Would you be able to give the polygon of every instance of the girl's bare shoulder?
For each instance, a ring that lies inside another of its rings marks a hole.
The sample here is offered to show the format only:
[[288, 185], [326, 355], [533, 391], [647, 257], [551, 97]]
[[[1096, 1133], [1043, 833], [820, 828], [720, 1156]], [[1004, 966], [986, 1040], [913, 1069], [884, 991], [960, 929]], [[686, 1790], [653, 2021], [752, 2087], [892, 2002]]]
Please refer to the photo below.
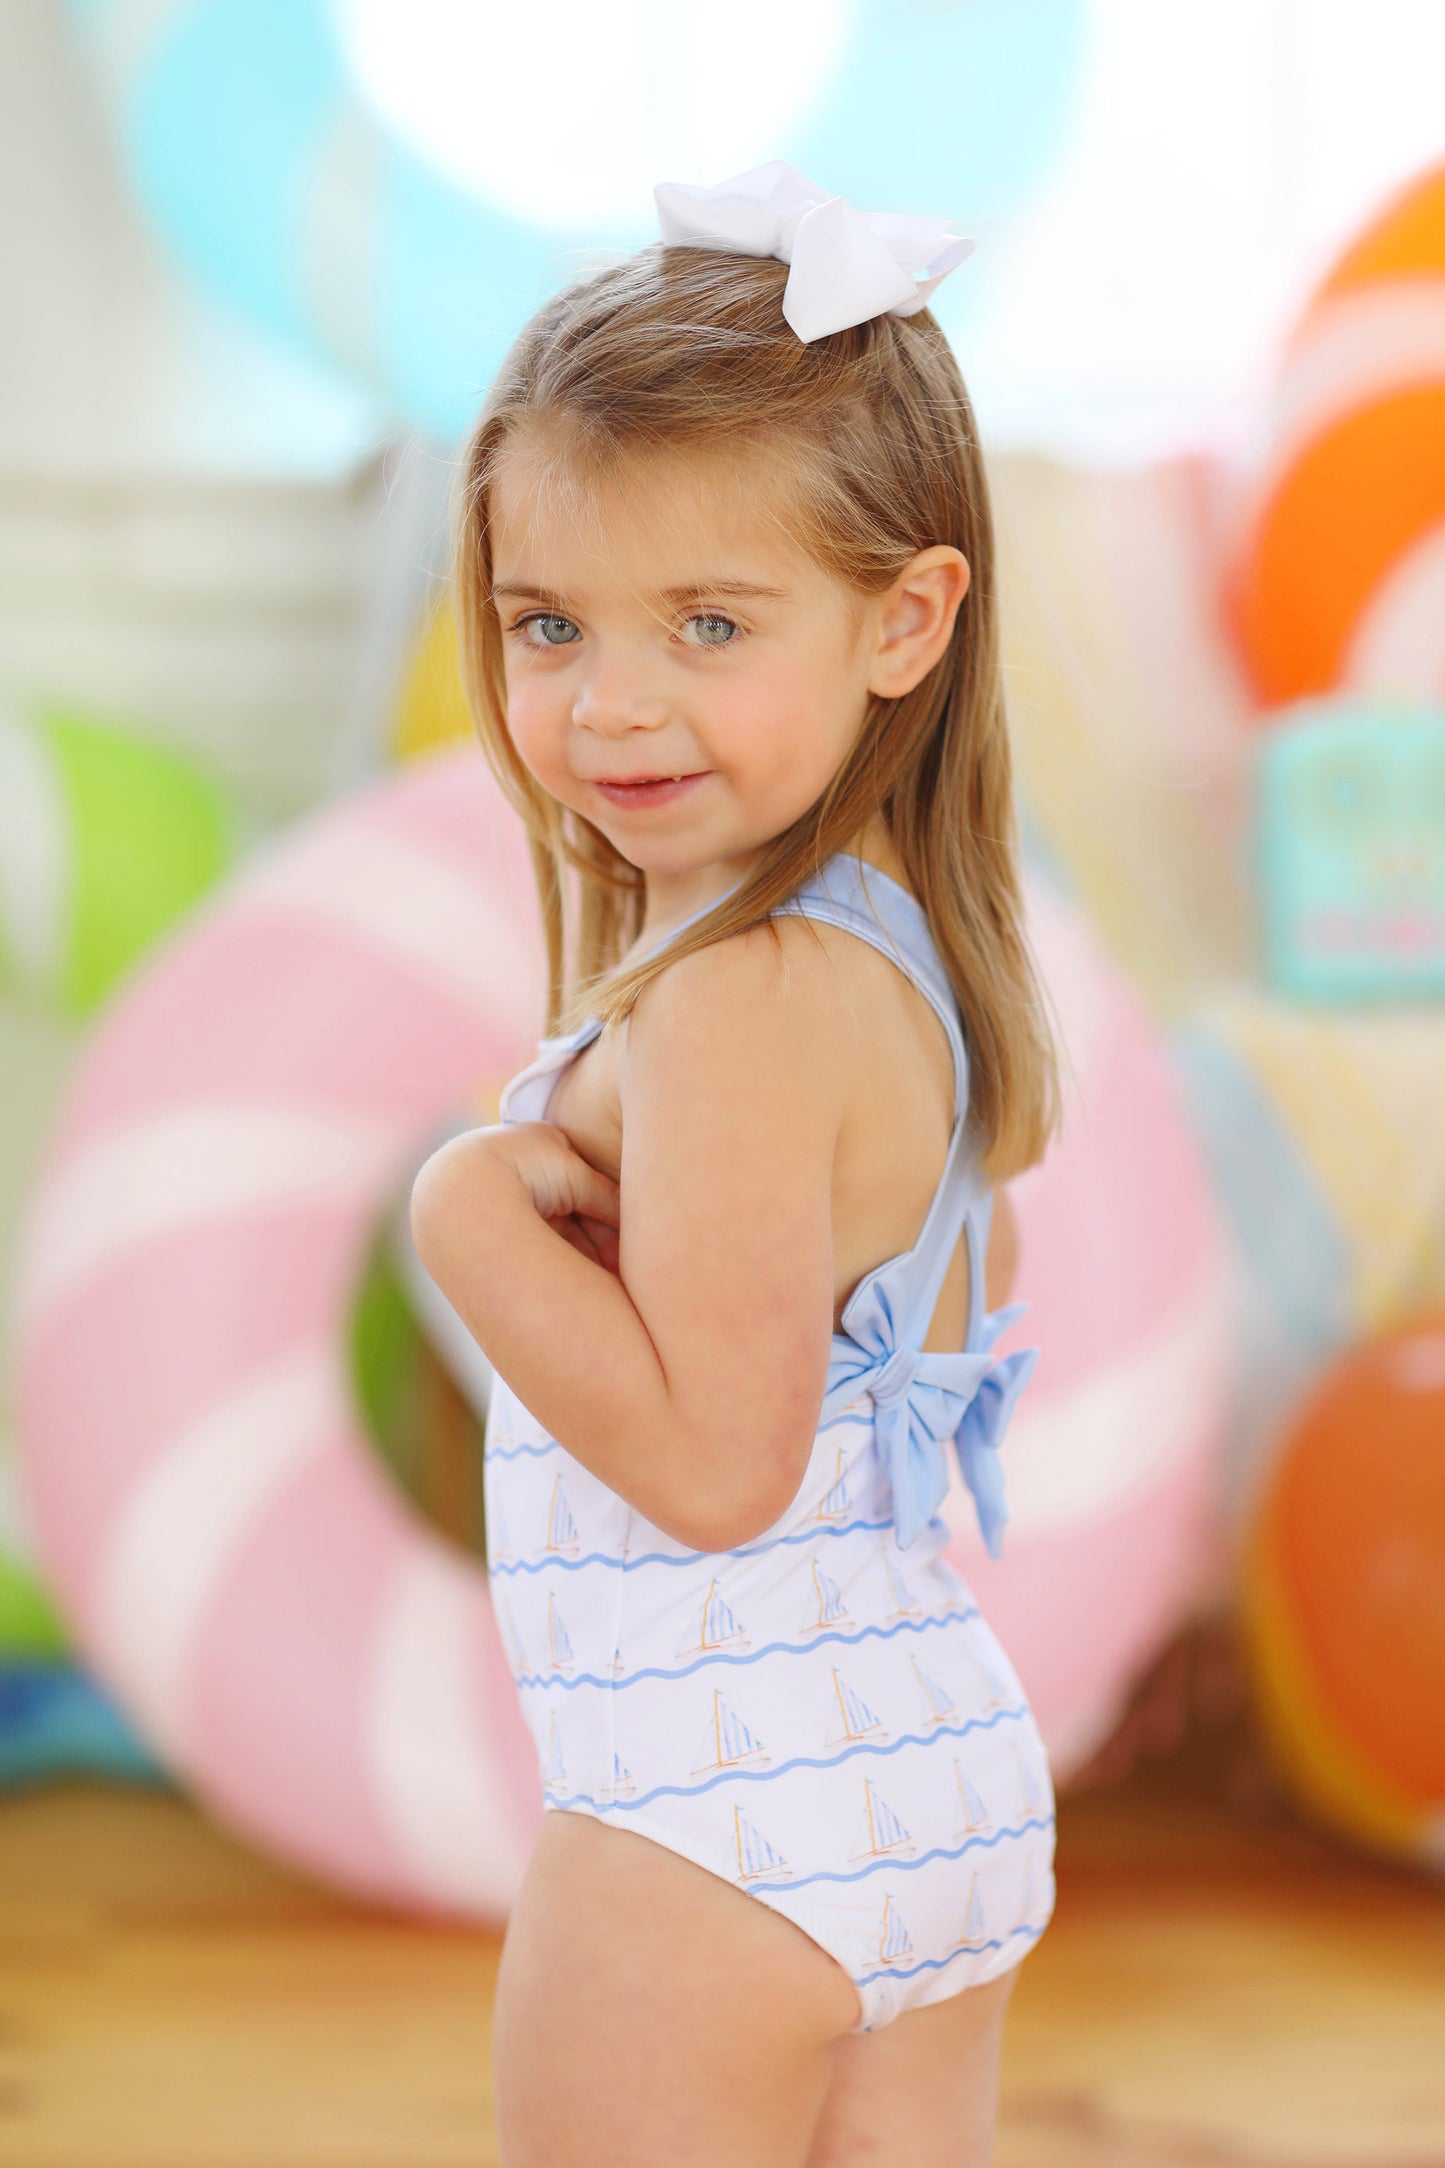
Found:
[[828, 1082], [830, 1097], [861, 1046], [855, 963], [844, 952], [859, 945], [827, 924], [789, 914], [714, 941], [666, 966], [645, 984], [619, 1034], [622, 1074], [638, 1075], [640, 1066], [666, 1049], [674, 1056], [712, 1063], [716, 1077], [759, 1077], [764, 1069], [786, 1066]]

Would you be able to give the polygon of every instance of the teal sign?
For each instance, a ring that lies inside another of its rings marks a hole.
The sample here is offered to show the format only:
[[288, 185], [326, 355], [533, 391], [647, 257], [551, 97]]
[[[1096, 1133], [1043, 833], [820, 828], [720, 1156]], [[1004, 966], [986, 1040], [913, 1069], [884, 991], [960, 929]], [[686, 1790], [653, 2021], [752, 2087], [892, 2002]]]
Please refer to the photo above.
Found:
[[1264, 943], [1268, 975], [1283, 992], [1335, 1002], [1445, 997], [1445, 710], [1330, 699], [1298, 703], [1270, 722], [1263, 739], [1259, 775], [1256, 839]]

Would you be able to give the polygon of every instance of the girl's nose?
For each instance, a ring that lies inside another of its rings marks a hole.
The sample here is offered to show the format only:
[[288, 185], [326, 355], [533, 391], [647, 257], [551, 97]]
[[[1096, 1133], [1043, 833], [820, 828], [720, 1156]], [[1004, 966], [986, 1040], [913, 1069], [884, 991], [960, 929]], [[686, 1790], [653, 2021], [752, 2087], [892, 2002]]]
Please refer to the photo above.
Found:
[[666, 707], [642, 653], [616, 653], [590, 656], [573, 703], [573, 719], [579, 727], [601, 732], [651, 727], [666, 719]]

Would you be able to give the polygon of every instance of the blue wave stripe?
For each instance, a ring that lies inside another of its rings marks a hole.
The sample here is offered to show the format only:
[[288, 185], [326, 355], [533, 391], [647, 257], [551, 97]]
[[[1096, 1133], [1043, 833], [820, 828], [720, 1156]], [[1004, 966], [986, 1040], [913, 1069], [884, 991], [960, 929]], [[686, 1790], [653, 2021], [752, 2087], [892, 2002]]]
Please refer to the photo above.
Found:
[[870, 1625], [852, 1634], [837, 1632], [821, 1633], [808, 1642], [773, 1642], [752, 1653], [713, 1651], [676, 1670], [648, 1667], [622, 1677], [581, 1674], [569, 1679], [559, 1674], [526, 1672], [515, 1675], [517, 1686], [559, 1687], [567, 1691], [587, 1685], [616, 1691], [647, 1679], [679, 1680], [709, 1665], [747, 1666], [775, 1653], [800, 1654], [830, 1642], [855, 1645], [869, 1638], [890, 1639], [905, 1631], [920, 1633], [931, 1627], [952, 1623], [964, 1623], [980, 1615], [977, 1606], [971, 1606], [918, 1620], [905, 1619], [890, 1627]]
[[819, 1422], [815, 1435], [822, 1436], [845, 1424], [860, 1424], [871, 1425], [874, 1420], [874, 1409], [870, 1399], [866, 1406], [846, 1405], [833, 1415]]
[[[566, 1452], [557, 1441], [549, 1438], [537, 1443], [524, 1443], [506, 1447], [490, 1443], [484, 1445], [484, 1459], [512, 1460], [521, 1457], [543, 1457], [554, 1452]], [[844, 1425], [858, 1425], [871, 1426], [874, 1419], [871, 1406], [863, 1408], [846, 1408], [818, 1425], [815, 1436], [821, 1437]]]
[[958, 1950], [943, 1958], [924, 1960], [906, 1969], [893, 1966], [882, 1966], [871, 1972], [853, 1976], [855, 1985], [861, 1987], [880, 1977], [907, 1979], [927, 1969], [939, 1969], [954, 1962], [958, 1957], [987, 1950], [1000, 1950], [1011, 1940], [1021, 1936], [1030, 1941], [1036, 1941], [1045, 1930], [1046, 1922], [1038, 1926], [1023, 1924], [1010, 1931], [1009, 1935], [973, 1946], [971, 1951]]
[[974, 1848], [990, 1849], [1006, 1839], [1022, 1836], [1035, 1831], [1046, 1831], [1054, 1826], [1054, 1816], [1048, 1815], [1029, 1819], [1022, 1824], [970, 1837], [957, 1847], [937, 1847], [913, 1859], [890, 1855], [853, 1871], [823, 1870], [804, 1876], [770, 1881], [763, 1879], [748, 1884], [753, 1891], [798, 1889], [818, 1882], [848, 1883], [860, 1880], [884, 1867], [906, 1870], [918, 1869], [936, 1859], [959, 1859]]
[[882, 1531], [894, 1527], [893, 1515], [877, 1520], [860, 1519], [843, 1525], [822, 1523], [782, 1536], [731, 1550], [715, 1552], [691, 1551], [679, 1554], [646, 1553], [626, 1558], [596, 1552], [571, 1561], [559, 1555], [524, 1561], [500, 1562], [488, 1569], [494, 1577], [543, 1571], [553, 1567], [572, 1572], [591, 1565], [605, 1565], [629, 1572], [648, 1565], [695, 1566], [710, 1559], [725, 1558], [744, 1559], [764, 1554], [782, 1546], [803, 1544], [862, 1531]]
[[635, 1812], [662, 1796], [697, 1797], [723, 1783], [768, 1783], [797, 1768], [828, 1769], [864, 1753], [886, 1758], [911, 1745], [929, 1746], [944, 1738], [961, 1738], [976, 1730], [994, 1728], [999, 1722], [1023, 1718], [1029, 1714], [1027, 1703], [1014, 1708], [1000, 1710], [986, 1718], [971, 1719], [960, 1726], [939, 1726], [929, 1735], [904, 1734], [891, 1743], [858, 1742], [834, 1757], [798, 1757], [765, 1770], [727, 1769], [697, 1786], [667, 1785], [657, 1787], [634, 1800], [599, 1799], [587, 1794], [563, 1795], [551, 1787], [544, 1787], [546, 1803], [561, 1806], [583, 1804], [603, 1814]]

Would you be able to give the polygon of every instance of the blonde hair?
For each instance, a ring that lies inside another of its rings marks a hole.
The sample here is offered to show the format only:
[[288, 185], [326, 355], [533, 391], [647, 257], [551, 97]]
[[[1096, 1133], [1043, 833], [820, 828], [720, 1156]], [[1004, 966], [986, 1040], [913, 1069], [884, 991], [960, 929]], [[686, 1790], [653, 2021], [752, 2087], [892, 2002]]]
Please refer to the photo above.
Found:
[[[657, 971], [708, 943], [761, 924], [880, 813], [960, 1004], [970, 1059], [970, 1116], [985, 1177], [1001, 1182], [1041, 1159], [1059, 1120], [1058, 1062], [1024, 928], [1010, 751], [999, 664], [993, 533], [986, 476], [970, 402], [952, 351], [931, 312], [881, 316], [805, 345], [780, 314], [785, 264], [706, 248], [654, 243], [560, 290], [525, 326], [502, 365], [461, 454], [453, 507], [452, 576], [463, 686], [487, 759], [527, 828], [549, 961], [547, 1032], [570, 1030], [591, 1013], [613, 1029]], [[941, 542], [960, 549], [972, 573], [945, 654], [910, 693], [870, 699], [855, 745], [817, 802], [761, 850], [754, 871], [730, 896], [647, 959], [613, 970], [642, 929], [646, 880], [595, 825], [545, 792], [519, 758], [509, 735], [502, 630], [492, 597], [492, 489], [503, 453], [524, 435], [528, 447], [551, 439], [568, 476], [616, 482], [650, 455], [765, 450], [788, 532], [818, 565], [861, 597], [883, 593], [918, 551]], [[566, 867], [577, 873], [578, 905], [569, 985]]]

